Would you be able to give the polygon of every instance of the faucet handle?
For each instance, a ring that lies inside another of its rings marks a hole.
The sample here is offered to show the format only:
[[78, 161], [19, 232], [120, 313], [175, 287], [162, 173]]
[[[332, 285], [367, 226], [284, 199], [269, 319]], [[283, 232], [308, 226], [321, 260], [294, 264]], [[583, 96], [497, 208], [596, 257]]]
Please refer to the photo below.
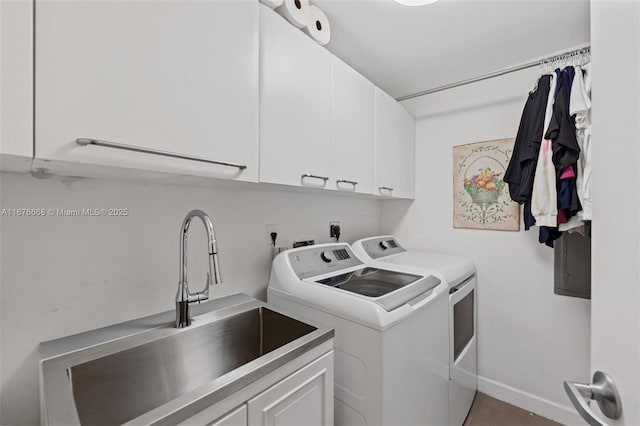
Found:
[[212, 284], [210, 273], [207, 273], [206, 283], [203, 290], [194, 293], [188, 292], [188, 299], [187, 299], [190, 303], [206, 301], [209, 297], [209, 288]]
[[211, 276], [209, 272], [207, 272], [206, 284], [205, 285], [203, 290], [198, 292], [193, 295], [197, 297], [196, 301], [198, 302], [205, 301], [209, 299], [209, 287], [212, 285]]

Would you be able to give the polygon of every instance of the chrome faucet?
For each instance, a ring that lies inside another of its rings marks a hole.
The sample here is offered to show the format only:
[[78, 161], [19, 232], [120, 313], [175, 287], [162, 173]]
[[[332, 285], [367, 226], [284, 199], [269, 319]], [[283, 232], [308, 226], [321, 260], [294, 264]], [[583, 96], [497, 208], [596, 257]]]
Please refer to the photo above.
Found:
[[[176, 328], [188, 327], [191, 323], [191, 318], [189, 314], [189, 304], [207, 300], [209, 296], [209, 288], [212, 284], [211, 279], [212, 275], [215, 284], [221, 283], [220, 268], [218, 262], [218, 258], [217, 247], [213, 225], [208, 215], [202, 211], [197, 209], [189, 212], [182, 223], [180, 239], [180, 272], [177, 295], [176, 296]], [[195, 217], [199, 217], [203, 222], [205, 226], [207, 234], [207, 246], [209, 257], [209, 272], [207, 275], [207, 281], [203, 290], [193, 293], [189, 292], [187, 277], [187, 240], [188, 232], [191, 221]]]

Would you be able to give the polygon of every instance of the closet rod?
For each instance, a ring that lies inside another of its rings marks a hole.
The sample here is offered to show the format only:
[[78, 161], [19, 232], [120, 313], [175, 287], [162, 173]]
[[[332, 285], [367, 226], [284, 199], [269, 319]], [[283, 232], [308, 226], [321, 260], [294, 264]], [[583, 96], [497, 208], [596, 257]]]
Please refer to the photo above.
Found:
[[402, 96], [395, 99], [398, 101], [403, 101], [461, 86], [489, 79], [507, 74], [541, 65], [541, 64], [583, 53], [590, 53], [590, 46], [588, 45], [570, 50], [545, 58], [532, 61], [519, 65], [485, 74], [434, 88], [412, 94]]

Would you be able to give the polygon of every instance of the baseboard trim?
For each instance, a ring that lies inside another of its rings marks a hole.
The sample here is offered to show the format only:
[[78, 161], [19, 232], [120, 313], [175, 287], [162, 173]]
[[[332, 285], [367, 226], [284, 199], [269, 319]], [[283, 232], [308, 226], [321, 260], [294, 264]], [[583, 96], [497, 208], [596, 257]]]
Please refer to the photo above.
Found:
[[526, 392], [487, 378], [478, 376], [478, 391], [500, 400], [547, 418], [566, 425], [584, 425], [585, 423], [571, 406], [565, 406], [557, 403]]

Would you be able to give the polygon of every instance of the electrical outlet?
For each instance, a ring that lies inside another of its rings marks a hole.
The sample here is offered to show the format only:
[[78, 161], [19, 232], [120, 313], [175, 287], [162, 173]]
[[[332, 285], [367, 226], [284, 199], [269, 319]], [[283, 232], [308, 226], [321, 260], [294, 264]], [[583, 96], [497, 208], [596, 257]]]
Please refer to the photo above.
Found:
[[[274, 233], [278, 234], [278, 228], [277, 224], [267, 224], [266, 227], [267, 231], [268, 243], [271, 247], [275, 245], [272, 237], [272, 233]], [[276, 239], [277, 237], [279, 235], [276, 235]]]
[[333, 221], [329, 223], [329, 234], [330, 238], [335, 238], [336, 241], [339, 241], [341, 233], [340, 221]]
[[332, 238], [334, 237], [333, 230], [333, 226], [336, 225], [340, 227], [340, 221], [330, 221], [329, 224], [329, 237]]

